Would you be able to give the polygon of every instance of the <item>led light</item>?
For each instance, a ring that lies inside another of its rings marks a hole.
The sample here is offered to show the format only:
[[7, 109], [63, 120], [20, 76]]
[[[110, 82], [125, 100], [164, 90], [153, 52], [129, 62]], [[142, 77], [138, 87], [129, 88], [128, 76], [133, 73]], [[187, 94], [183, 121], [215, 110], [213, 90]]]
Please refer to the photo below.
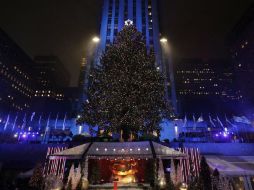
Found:
[[95, 43], [96, 43], [100, 42], [100, 38], [96, 37], [95, 37], [91, 40]]
[[167, 42], [167, 39], [166, 38], [162, 38], [161, 37], [160, 42], [165, 43]]

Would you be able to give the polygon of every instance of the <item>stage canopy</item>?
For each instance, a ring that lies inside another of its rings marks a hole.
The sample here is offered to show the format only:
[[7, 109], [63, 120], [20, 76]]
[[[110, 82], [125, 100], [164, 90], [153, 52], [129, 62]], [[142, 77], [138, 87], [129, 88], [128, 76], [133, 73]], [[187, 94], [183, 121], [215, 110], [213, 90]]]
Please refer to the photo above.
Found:
[[149, 141], [144, 141], [140, 142], [98, 142], [88, 143], [72, 148], [53, 154], [48, 158], [53, 159], [60, 157], [63, 157], [67, 159], [81, 159], [85, 157], [96, 158], [131, 158], [129, 157], [137, 158], [162, 158], [166, 159], [175, 158], [183, 158], [187, 156], [184, 153], [155, 142]]
[[207, 162], [209, 165], [213, 170], [216, 168], [218, 169], [221, 175], [226, 176], [254, 176], [254, 156], [231, 156], [211, 155], [206, 155]]

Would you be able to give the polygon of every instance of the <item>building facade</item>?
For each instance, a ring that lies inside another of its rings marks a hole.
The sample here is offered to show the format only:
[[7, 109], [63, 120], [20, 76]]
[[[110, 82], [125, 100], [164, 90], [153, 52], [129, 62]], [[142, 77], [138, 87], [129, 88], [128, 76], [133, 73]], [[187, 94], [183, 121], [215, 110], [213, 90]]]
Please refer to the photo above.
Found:
[[69, 85], [70, 80], [70, 76], [68, 72], [64, 67], [62, 63], [58, 57], [49, 55], [51, 56], [37, 56], [34, 58], [34, 62], [33, 69], [35, 74], [36, 72], [35, 79], [36, 83], [37, 83], [34, 96], [33, 107], [33, 111], [53, 112], [57, 112], [67, 110], [69, 106], [69, 101], [65, 94], [65, 92]]
[[244, 103], [252, 108], [254, 104], [254, 38], [253, 34], [254, 30], [254, 5], [248, 9], [234, 28], [229, 38], [229, 43], [231, 55], [234, 65], [234, 69], [236, 77], [235, 80], [237, 86], [240, 91]]
[[156, 1], [152, 0], [104, 0], [103, 13], [102, 17], [100, 37], [101, 41], [100, 47], [103, 51], [109, 45], [114, 42], [114, 39], [118, 32], [122, 30], [127, 20], [131, 20], [138, 30], [138, 31], [142, 32], [144, 36], [146, 41], [146, 45], [148, 50], [154, 49], [156, 56], [157, 65], [161, 67], [161, 58], [159, 57], [161, 53], [160, 42], [159, 27], [158, 22], [157, 5]]
[[36, 73], [36, 80], [40, 87], [40, 88], [44, 88], [46, 89], [51, 88], [64, 87], [69, 86], [70, 80], [70, 76], [68, 72], [65, 68], [63, 64], [57, 56], [53, 56], [52, 55], [48, 56], [36, 56], [34, 59], [34, 63], [35, 63], [33, 67]]
[[171, 59], [166, 59], [164, 52], [160, 41], [159, 24], [157, 6], [157, 0], [104, 0], [103, 10], [102, 15], [100, 37], [100, 42], [98, 46], [94, 62], [94, 64], [99, 64], [99, 58], [102, 53], [109, 45], [113, 43], [116, 36], [119, 31], [121, 31], [125, 24], [129, 21], [129, 23], [135, 25], [138, 31], [142, 32], [145, 39], [146, 46], [149, 53], [152, 49], [155, 53], [156, 63], [156, 67], [162, 72], [166, 79], [165, 81], [165, 85], [167, 97], [171, 101], [174, 108], [176, 111], [176, 99], [174, 85], [174, 81], [172, 65]]
[[35, 84], [33, 78], [33, 72], [31, 68], [33, 62], [31, 58], [8, 36], [4, 31], [0, 30], [0, 111], [3, 112], [20, 111], [24, 111], [30, 109], [31, 105], [31, 101], [33, 97], [35, 88]]
[[176, 73], [176, 84], [177, 94], [182, 114], [203, 113], [212, 113], [235, 112], [234, 108], [236, 103], [240, 101], [240, 97], [234, 89], [233, 86], [233, 70], [229, 68], [230, 62], [226, 60], [217, 59], [213, 60], [204, 61], [200, 59], [183, 59], [177, 62]]

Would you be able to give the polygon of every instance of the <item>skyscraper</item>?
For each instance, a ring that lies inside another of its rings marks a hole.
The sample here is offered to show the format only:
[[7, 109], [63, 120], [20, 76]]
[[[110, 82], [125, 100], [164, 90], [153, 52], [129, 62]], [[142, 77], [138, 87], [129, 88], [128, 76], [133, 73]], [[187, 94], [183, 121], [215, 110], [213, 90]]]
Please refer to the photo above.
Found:
[[105, 51], [106, 46], [113, 42], [117, 32], [121, 31], [127, 20], [133, 21], [132, 22], [140, 32], [142, 32], [145, 37], [147, 49], [154, 49], [156, 56], [157, 65], [160, 66], [161, 64], [161, 60], [159, 56], [161, 52], [159, 41], [159, 31], [157, 9], [157, 5], [156, 0], [104, 0], [103, 14], [102, 17], [100, 39], [101, 37], [101, 44], [100, 48]]
[[36, 56], [34, 59], [33, 69], [35, 74], [34, 80], [37, 82], [36, 89], [34, 96], [33, 107], [34, 111], [46, 112], [50, 109], [50, 112], [56, 112], [65, 110], [65, 101], [66, 99], [65, 94], [65, 89], [69, 86], [70, 77], [68, 71], [64, 67], [60, 60], [57, 56], [49, 55], [44, 56]]
[[234, 64], [235, 78], [236, 86], [239, 90], [244, 104], [245, 104], [244, 109], [253, 109], [254, 103], [254, 45], [254, 39], [253, 35], [254, 29], [254, 3], [247, 11], [246, 11], [237, 24], [233, 29], [229, 36], [228, 41], [231, 54], [232, 60]]
[[202, 113], [206, 114], [215, 113], [226, 113], [230, 114], [238, 112], [237, 111], [235, 104], [240, 101], [239, 96], [233, 87], [233, 72], [230, 66], [230, 61], [223, 59], [213, 59], [205, 60], [192, 58], [190, 59], [182, 59], [177, 62], [175, 70], [175, 78], [177, 90], [177, 95], [180, 106], [179, 112], [184, 116], [186, 114], [192, 115], [193, 113], [198, 114]]
[[160, 42], [159, 23], [158, 19], [157, 4], [157, 0], [104, 0], [103, 10], [101, 24], [100, 39], [100, 43], [97, 50], [97, 55], [94, 61], [95, 65], [99, 63], [99, 58], [101, 54], [108, 46], [114, 42], [114, 39], [118, 32], [121, 31], [125, 24], [128, 22], [136, 26], [136, 27], [144, 36], [148, 52], [153, 49], [155, 53], [156, 62], [156, 66], [164, 75], [166, 79], [165, 82], [166, 93], [168, 99], [171, 99], [173, 107], [176, 111], [176, 99], [174, 85], [174, 81], [172, 65], [171, 59], [162, 54], [166, 51], [163, 51]]
[[4, 31], [0, 29], [0, 112], [8, 113], [12, 111], [28, 111], [31, 107], [31, 102], [34, 94], [35, 88], [34, 76], [33, 71], [30, 67], [33, 65], [33, 61]]

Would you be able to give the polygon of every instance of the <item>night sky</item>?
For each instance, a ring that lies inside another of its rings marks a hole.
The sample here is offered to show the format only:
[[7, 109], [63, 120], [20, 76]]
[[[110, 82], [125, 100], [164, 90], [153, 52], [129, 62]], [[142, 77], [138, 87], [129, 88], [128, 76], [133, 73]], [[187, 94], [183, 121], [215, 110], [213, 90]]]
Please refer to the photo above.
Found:
[[[59, 56], [66, 67], [69, 70], [72, 77], [71, 85], [75, 86], [78, 78], [81, 60], [85, 55], [87, 45], [92, 36], [99, 34], [102, 0], [0, 0], [0, 27], [26, 51], [31, 57], [37, 55], [46, 55], [53, 54]], [[160, 22], [161, 32], [163, 36], [167, 37], [173, 49], [174, 59], [179, 58], [225, 58], [227, 55], [227, 50], [225, 44], [225, 39], [244, 12], [254, 1], [254, 0], [159, 0]]]

